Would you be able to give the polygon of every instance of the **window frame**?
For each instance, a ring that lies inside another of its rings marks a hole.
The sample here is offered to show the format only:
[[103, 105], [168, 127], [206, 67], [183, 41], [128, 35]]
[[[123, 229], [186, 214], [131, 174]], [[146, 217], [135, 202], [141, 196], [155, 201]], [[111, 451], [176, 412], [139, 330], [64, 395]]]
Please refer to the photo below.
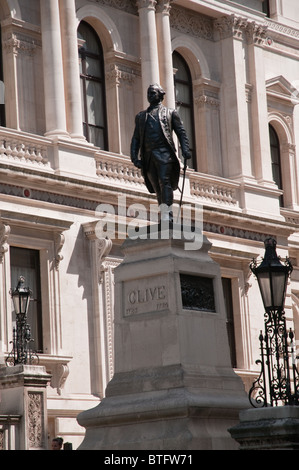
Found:
[[[81, 24], [90, 29], [96, 41], [99, 50], [99, 54], [88, 51], [82, 46], [78, 48], [79, 60], [81, 64], [80, 80], [82, 84], [82, 100], [83, 122], [83, 130], [87, 141], [96, 145], [96, 143], [91, 140], [90, 131], [90, 127], [97, 129], [101, 129], [103, 133], [104, 146], [102, 150], [108, 150], [108, 139], [107, 116], [106, 94], [105, 79], [104, 57], [103, 48], [101, 41], [93, 27], [87, 22], [82, 20], [78, 27], [78, 33]], [[89, 123], [88, 118], [87, 88], [88, 81], [100, 84], [102, 89], [101, 100], [102, 98], [102, 108], [103, 126], [99, 126]], [[86, 59], [88, 57], [99, 61], [101, 73], [101, 77], [87, 74], [86, 69]]]
[[[15, 229], [15, 225], [11, 225], [12, 229], [9, 238], [9, 246], [30, 249], [39, 251], [40, 267], [40, 272], [42, 316], [42, 337], [43, 351], [39, 357], [42, 363], [42, 356], [49, 357], [59, 357], [64, 349], [61, 340], [61, 314], [60, 309], [61, 297], [61, 291], [56, 289], [59, 282], [59, 271], [55, 264], [56, 256], [55, 236], [49, 231], [45, 239], [44, 236], [47, 232], [41, 230], [40, 237], [36, 237], [31, 229], [24, 231], [24, 228], [19, 231]], [[7, 268], [5, 274], [7, 288], [6, 301], [6, 315], [5, 324], [7, 333], [3, 331], [2, 336], [6, 348], [8, 353], [10, 348], [9, 344], [12, 339], [12, 334], [13, 330], [11, 313], [12, 309], [11, 299], [9, 293], [10, 288], [16, 286], [11, 286], [10, 249], [5, 254], [5, 259], [4, 264]]]
[[[192, 167], [195, 171], [197, 170], [196, 161], [195, 135], [194, 109], [193, 92], [193, 87], [191, 73], [188, 65], [185, 59], [180, 53], [175, 50], [173, 53], [173, 57], [177, 56], [179, 60], [183, 63], [185, 71], [189, 80], [182, 80], [177, 78], [176, 73], [174, 75], [174, 85], [175, 105], [177, 110], [179, 106], [189, 110], [190, 116], [191, 127], [188, 131], [192, 134], [189, 136], [189, 142], [191, 137], [193, 146], [190, 146], [190, 151], [192, 156], [191, 159], [192, 163]], [[190, 103], [177, 101], [176, 94], [176, 83], [182, 84], [188, 86], [190, 99]], [[188, 164], [189, 168], [190, 166], [189, 162]]]
[[[234, 316], [233, 288], [233, 282], [231, 278], [226, 276], [222, 276], [221, 278], [223, 290], [225, 307], [226, 313], [226, 322], [229, 347], [230, 354], [231, 364], [233, 368], [237, 368], [237, 353], [236, 336], [236, 332]], [[225, 283], [230, 283], [226, 290], [225, 288]], [[228, 294], [228, 297], [225, 295]], [[230, 306], [230, 308], [226, 307]]]
[[[281, 160], [280, 142], [279, 137], [274, 127], [269, 122], [269, 137], [270, 147], [271, 163], [272, 173], [273, 179], [278, 188], [279, 189], [283, 191], [283, 178]], [[280, 206], [283, 207], [284, 205], [284, 199], [282, 194], [280, 197]], [[278, 162], [274, 162], [274, 151], [273, 153], [274, 148], [278, 152], [276, 153]], [[274, 144], [272, 139], [271, 138], [271, 133], [274, 137], [276, 142]], [[278, 174], [279, 177], [279, 181], [276, 179], [275, 174]], [[277, 169], [277, 173], [274, 170], [275, 167]]]

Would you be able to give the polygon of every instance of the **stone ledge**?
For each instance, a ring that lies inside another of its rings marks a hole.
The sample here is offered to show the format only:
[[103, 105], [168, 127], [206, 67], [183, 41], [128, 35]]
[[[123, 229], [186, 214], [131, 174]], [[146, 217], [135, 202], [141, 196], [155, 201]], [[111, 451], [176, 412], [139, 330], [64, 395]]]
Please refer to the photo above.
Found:
[[271, 407], [256, 409], [241, 410], [239, 417], [241, 419], [239, 424], [229, 429], [230, 435], [240, 444], [240, 450], [277, 450], [284, 449], [295, 450], [299, 449], [299, 407], [283, 406], [279, 407]]

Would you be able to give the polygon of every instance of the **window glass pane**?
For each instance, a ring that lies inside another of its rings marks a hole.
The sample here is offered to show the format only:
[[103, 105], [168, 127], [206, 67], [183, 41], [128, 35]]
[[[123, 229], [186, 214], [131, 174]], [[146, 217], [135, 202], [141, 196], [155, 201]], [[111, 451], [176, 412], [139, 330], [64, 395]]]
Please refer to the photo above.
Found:
[[274, 181], [277, 185], [279, 189], [282, 189], [282, 178], [281, 171], [280, 150], [279, 140], [274, 128], [270, 125], [269, 125], [270, 147], [271, 155], [272, 169], [273, 179]]
[[89, 81], [87, 83], [86, 97], [87, 103], [88, 123], [99, 126], [104, 126], [103, 103], [102, 85], [97, 82]]
[[270, 125], [269, 127], [270, 141], [271, 146], [275, 146], [278, 147], [279, 143], [279, 141], [276, 133], [272, 126]]
[[80, 51], [79, 49], [79, 71], [81, 76], [83, 73], [83, 61], [82, 56], [81, 54], [82, 50]]
[[275, 182], [279, 189], [282, 189], [281, 176], [280, 172], [280, 168], [279, 165], [272, 165], [272, 169], [273, 177], [274, 182]]
[[[32, 344], [32, 349], [38, 351], [42, 352], [42, 325], [41, 302], [39, 251], [15, 247], [10, 247], [11, 271], [11, 286], [13, 289], [17, 286], [19, 277], [24, 275], [25, 279], [25, 285], [29, 287], [32, 291], [32, 300], [30, 301], [28, 313], [28, 322], [31, 328], [31, 337], [34, 341]], [[15, 321], [15, 315], [13, 315], [13, 321]]]
[[101, 64], [98, 59], [95, 59], [87, 56], [86, 59], [86, 74], [90, 76], [101, 78], [102, 77], [101, 68]]
[[83, 126], [83, 134], [88, 142], [89, 141], [90, 141], [89, 137], [87, 133], [88, 131], [88, 127], [86, 123], [84, 121]]
[[101, 148], [104, 148], [105, 144], [105, 140], [104, 133], [103, 129], [97, 128], [98, 127], [89, 126], [89, 133], [92, 143], [93, 141], [95, 145]]
[[94, 31], [87, 23], [81, 22], [78, 28], [78, 36], [81, 40], [85, 41], [84, 42], [83, 48], [88, 52], [93, 53], [99, 55], [101, 52], [99, 46], [98, 38], [97, 37]]
[[262, 3], [262, 10], [266, 15], [266, 16], [270, 17], [270, 7], [269, 0], [263, 0]]
[[85, 117], [85, 112], [84, 108], [85, 100], [85, 82], [82, 78], [80, 81], [81, 95], [81, 104], [82, 112], [82, 116]]
[[180, 80], [188, 82], [189, 80], [188, 72], [186, 68], [186, 66], [184, 62], [178, 54], [174, 54], [173, 57], [173, 66], [175, 70], [176, 68], [175, 78], [176, 80]]
[[272, 163], [275, 164], [279, 164], [280, 162], [280, 158], [279, 149], [275, 147], [271, 147], [271, 155]]
[[189, 143], [191, 148], [193, 147], [192, 136], [192, 119], [190, 111], [190, 109], [185, 107], [181, 106], [178, 110], [180, 116], [183, 122], [184, 127], [187, 133], [189, 139]]
[[176, 83], [176, 101], [188, 104], [190, 103], [190, 89], [188, 84]]
[[222, 282], [224, 298], [225, 305], [226, 311], [226, 320], [229, 345], [230, 350], [231, 362], [232, 367], [236, 368], [237, 366], [236, 348], [235, 333], [234, 321], [233, 306], [232, 287], [232, 283], [230, 278], [222, 278]]

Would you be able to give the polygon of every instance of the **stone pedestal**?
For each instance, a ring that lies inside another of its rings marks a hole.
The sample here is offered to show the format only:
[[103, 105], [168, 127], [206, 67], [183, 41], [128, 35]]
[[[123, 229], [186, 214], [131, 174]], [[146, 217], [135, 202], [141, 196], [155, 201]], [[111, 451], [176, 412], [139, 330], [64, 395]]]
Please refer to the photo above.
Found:
[[279, 407], [270, 407], [258, 409], [250, 409], [240, 412], [240, 423], [229, 430], [232, 437], [238, 442], [240, 450], [299, 450], [299, 406], [281, 406]]
[[106, 396], [98, 406], [79, 415], [78, 423], [86, 428], [86, 436], [79, 449], [133, 449], [137, 450], [158, 449], [164, 450], [199, 449], [237, 449], [236, 443], [226, 430], [238, 423], [239, 411], [248, 407], [248, 401], [241, 380], [231, 368], [226, 327], [226, 319], [219, 266], [210, 258], [208, 251], [211, 245], [202, 234], [197, 234], [197, 250], [190, 249], [191, 231], [165, 234], [157, 231], [136, 240], [129, 237], [123, 244], [124, 260], [115, 271], [115, 373], [106, 390]]
[[1, 392], [0, 413], [3, 423], [6, 415], [8, 418], [7, 422], [10, 427], [11, 416], [19, 417], [17, 423], [14, 433], [15, 442], [10, 445], [16, 450], [47, 450], [47, 423], [46, 387], [51, 378], [46, 372], [44, 366], [22, 365], [17, 365], [12, 367], [2, 367], [0, 370], [0, 386]]

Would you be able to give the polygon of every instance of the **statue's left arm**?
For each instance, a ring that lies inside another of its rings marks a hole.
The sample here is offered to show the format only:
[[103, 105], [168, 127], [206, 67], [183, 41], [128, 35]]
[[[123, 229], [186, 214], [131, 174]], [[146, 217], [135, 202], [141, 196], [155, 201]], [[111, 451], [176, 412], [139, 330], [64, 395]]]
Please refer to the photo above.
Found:
[[183, 157], [186, 159], [190, 159], [191, 155], [189, 145], [189, 140], [185, 129], [183, 125], [183, 123], [177, 111], [173, 109], [172, 116], [172, 127], [178, 138], [181, 148]]

